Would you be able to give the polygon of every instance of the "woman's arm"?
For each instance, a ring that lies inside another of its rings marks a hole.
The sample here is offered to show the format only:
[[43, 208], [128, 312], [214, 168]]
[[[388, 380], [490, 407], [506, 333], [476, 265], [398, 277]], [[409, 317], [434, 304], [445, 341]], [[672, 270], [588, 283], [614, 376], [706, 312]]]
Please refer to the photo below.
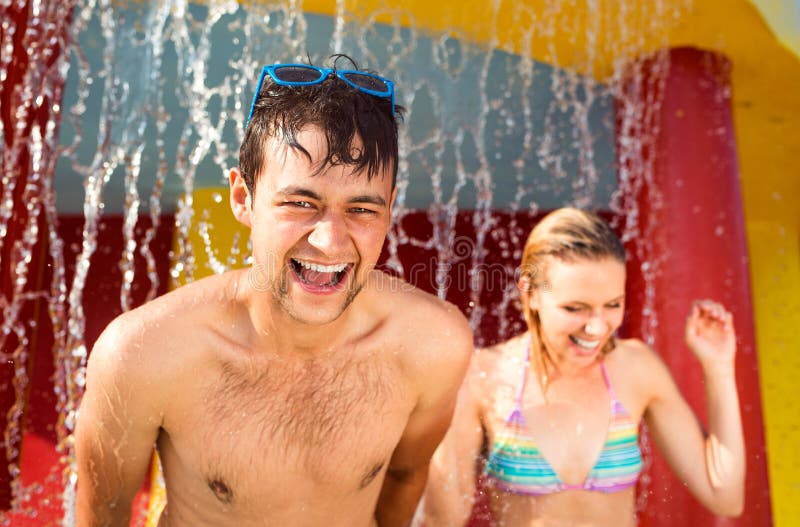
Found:
[[738, 516], [742, 512], [744, 500], [745, 459], [742, 425], [735, 379], [735, 334], [731, 315], [721, 305], [708, 301], [694, 303], [687, 321], [685, 331], [686, 342], [700, 362], [703, 369], [708, 411], [708, 430], [704, 431], [687, 403], [678, 390], [665, 365], [651, 352], [647, 377], [653, 390], [651, 399], [646, 410], [645, 417], [657, 445], [676, 474], [703, 505], [716, 514], [726, 516]]

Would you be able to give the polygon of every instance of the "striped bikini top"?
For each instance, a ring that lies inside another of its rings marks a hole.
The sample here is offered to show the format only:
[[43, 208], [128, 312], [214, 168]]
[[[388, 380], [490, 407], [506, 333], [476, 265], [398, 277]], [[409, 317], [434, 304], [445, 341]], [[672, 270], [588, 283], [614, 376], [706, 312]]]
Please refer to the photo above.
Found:
[[606, 492], [614, 492], [626, 489], [636, 484], [642, 468], [642, 457], [638, 442], [638, 423], [634, 422], [622, 404], [616, 397], [605, 367], [601, 361], [602, 372], [610, 397], [611, 415], [610, 424], [603, 448], [595, 464], [582, 485], [568, 485], [563, 483], [537, 447], [533, 437], [526, 432], [527, 426], [522, 411], [522, 399], [527, 380], [530, 351], [528, 346], [522, 382], [515, 401], [515, 408], [496, 437], [489, 454], [484, 472], [492, 485], [497, 489], [515, 494], [536, 496], [569, 490], [584, 490]]

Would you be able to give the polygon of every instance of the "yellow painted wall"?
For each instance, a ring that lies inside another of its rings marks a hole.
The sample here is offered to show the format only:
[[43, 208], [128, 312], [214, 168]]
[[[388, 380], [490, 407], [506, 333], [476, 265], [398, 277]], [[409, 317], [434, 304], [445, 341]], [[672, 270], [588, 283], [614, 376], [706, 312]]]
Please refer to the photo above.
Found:
[[779, 41], [792, 51], [796, 56], [800, 56], [800, 3], [796, 0], [751, 0], [753, 4], [757, 7], [769, 24]]
[[[229, 202], [229, 192], [227, 187], [196, 188], [192, 196], [193, 201], [192, 205], [193, 217], [186, 244], [190, 248], [193, 259], [191, 278], [195, 280], [214, 274], [214, 266], [211, 262], [216, 260], [230, 268], [242, 267], [245, 263], [241, 256], [248, 254], [247, 245], [249, 238], [249, 230], [237, 221], [232, 214]], [[185, 284], [189, 275], [187, 269], [178, 268], [176, 279], [178, 284]], [[173, 236], [173, 253], [182, 254], [187, 251], [180, 244], [179, 237]], [[234, 262], [227, 262], [230, 257], [236, 258]], [[205, 225], [206, 231], [205, 238], [202, 229]], [[232, 254], [238, 250], [238, 258]]]
[[757, 220], [746, 222], [751, 258], [751, 274], [756, 325], [761, 389], [765, 416], [767, 452], [774, 525], [784, 527], [800, 525], [800, 389], [798, 385], [800, 378], [800, 280], [800, 235], [795, 222]]

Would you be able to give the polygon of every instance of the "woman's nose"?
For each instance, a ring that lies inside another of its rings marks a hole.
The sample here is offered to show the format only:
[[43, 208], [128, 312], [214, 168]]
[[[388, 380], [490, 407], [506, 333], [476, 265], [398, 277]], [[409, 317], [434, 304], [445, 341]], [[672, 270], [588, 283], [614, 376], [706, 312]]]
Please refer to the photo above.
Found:
[[594, 335], [601, 336], [605, 331], [606, 327], [606, 323], [601, 317], [597, 316], [592, 316], [587, 322], [585, 326], [585, 332], [590, 335]]

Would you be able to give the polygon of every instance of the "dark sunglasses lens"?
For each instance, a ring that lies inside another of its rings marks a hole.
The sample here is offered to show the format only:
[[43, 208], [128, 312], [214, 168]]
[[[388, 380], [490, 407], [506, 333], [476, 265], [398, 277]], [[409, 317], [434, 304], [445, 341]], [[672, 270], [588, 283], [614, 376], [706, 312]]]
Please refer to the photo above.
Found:
[[389, 93], [389, 87], [385, 82], [378, 78], [372, 76], [356, 73], [347, 73], [343, 75], [347, 80], [362, 88], [376, 92], [382, 93], [388, 95]]
[[323, 75], [315, 69], [292, 66], [285, 66], [283, 67], [274, 68], [274, 76], [279, 80], [283, 82], [296, 83], [305, 83], [319, 81]]

